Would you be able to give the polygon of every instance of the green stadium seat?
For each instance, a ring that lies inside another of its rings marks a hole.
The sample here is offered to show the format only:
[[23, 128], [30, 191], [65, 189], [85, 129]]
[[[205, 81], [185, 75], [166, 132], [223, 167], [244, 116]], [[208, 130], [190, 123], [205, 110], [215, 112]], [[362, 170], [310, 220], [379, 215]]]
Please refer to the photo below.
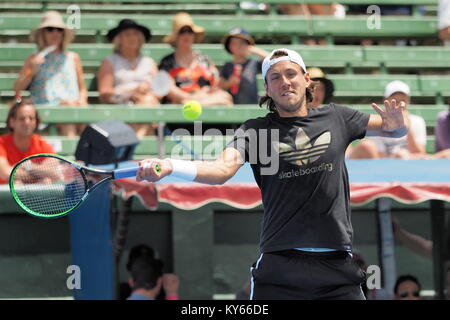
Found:
[[328, 37], [328, 42], [333, 42], [333, 38], [351, 37], [366, 38], [387, 38], [400, 37], [417, 38], [432, 37], [437, 38], [437, 20], [433, 17], [407, 17], [399, 16], [395, 17], [383, 16], [380, 20], [380, 28], [369, 28], [368, 24], [369, 22], [367, 16], [348, 16], [344, 19], [336, 19], [332, 17], [323, 17], [313, 16], [312, 34], [316, 36], [321, 36]]
[[395, 68], [402, 68], [427, 69], [434, 68], [432, 69], [450, 68], [450, 48], [442, 47], [421, 46], [413, 47], [383, 46], [369, 46], [363, 48], [364, 54], [364, 60], [368, 62], [375, 62], [388, 68], [388, 69]]
[[446, 75], [441, 76], [437, 75], [421, 75], [420, 78], [420, 83], [422, 91], [427, 94], [434, 95], [439, 93], [447, 97], [450, 96], [450, 76]]
[[[421, 98], [450, 97], [449, 82], [450, 76], [429, 76], [407, 75], [355, 75], [329, 74], [328, 78], [333, 81], [335, 88], [334, 96], [337, 98], [364, 98], [369, 97], [382, 98], [385, 85], [392, 80], [400, 80], [406, 82], [411, 88], [411, 96]], [[15, 73], [0, 73], [0, 97], [4, 103], [8, 99], [14, 96], [12, 89], [15, 81], [18, 75]], [[97, 87], [95, 74], [85, 73], [85, 84], [88, 89], [89, 97], [98, 97]], [[260, 74], [257, 79], [257, 83], [260, 95], [264, 95], [264, 88], [262, 76]], [[445, 103], [440, 100], [436, 100], [437, 105]]]
[[[450, 98], [450, 76], [448, 75], [438, 76], [440, 75], [422, 75], [420, 78], [420, 82], [421, 88], [423, 95], [427, 96], [431, 96], [436, 98], [436, 104], [445, 104], [446, 98]], [[446, 104], [450, 104], [450, 99], [448, 99]]]
[[[312, 22], [305, 17], [282, 15], [246, 15], [245, 28], [255, 37], [270, 36], [278, 37], [282, 36], [289, 37], [292, 42], [298, 41], [298, 37], [327, 37], [330, 42], [336, 37], [359, 38], [375, 37], [396, 38], [401, 37], [428, 38], [433, 37], [437, 39], [437, 17], [382, 17], [381, 21], [382, 29], [367, 29], [367, 17], [349, 16], [344, 19], [314, 16]], [[116, 14], [81, 14], [80, 19], [81, 30], [77, 30], [77, 35], [96, 35], [97, 42], [105, 42], [101, 36], [116, 25], [124, 17]], [[199, 25], [205, 27], [207, 37], [213, 37], [220, 38], [232, 28], [243, 25], [243, 20], [241, 16], [231, 15], [193, 15], [194, 21]], [[3, 13], [0, 17], [0, 35], [27, 35], [29, 31], [39, 24], [40, 14], [31, 13], [27, 14]], [[166, 15], [157, 15], [127, 14], [127, 16], [152, 29], [152, 33], [157, 36], [167, 35], [171, 30], [171, 18]]]
[[[329, 68], [342, 68], [347, 66], [356, 67], [364, 65], [362, 47], [358, 46], [347, 46], [319, 47], [298, 45], [296, 46], [285, 46], [301, 53], [307, 65]], [[34, 44], [30, 43], [28, 44], [5, 44], [0, 47], [0, 69], [20, 69], [25, 59], [37, 50]], [[82, 44], [76, 43], [69, 46], [69, 49], [78, 53], [82, 61], [84, 68], [98, 68], [102, 60], [106, 57], [112, 54], [112, 44]], [[222, 66], [226, 62], [232, 59], [221, 44], [198, 44], [193, 47], [209, 56], [218, 66]], [[174, 51], [168, 44], [145, 44], [142, 50], [143, 55], [151, 57], [158, 63], [165, 55], [169, 54]], [[259, 45], [260, 48], [270, 51], [278, 46], [272, 45]]]
[[[403, 4], [416, 5], [435, 5], [437, 0], [378, 0], [376, 4], [383, 5]], [[228, 3], [237, 4], [243, 1], [241, 0], [190, 0], [189, 2], [193, 4], [205, 4], [209, 3], [222, 4]], [[300, 0], [251, 0], [255, 3], [278, 4], [298, 4]], [[25, 2], [36, 3], [73, 3], [73, 0], [24, 0]], [[121, 0], [120, 3], [137, 3], [144, 4], [161, 3], [161, 0]], [[365, 4], [369, 5], [373, 3], [366, 0], [340, 0], [339, 3], [344, 4]], [[335, 3], [335, 0], [315, 0], [314, 3], [323, 4], [330, 4]], [[164, 0], [165, 3], [183, 3], [183, 0]], [[106, 5], [113, 2], [112, 0], [100, 0], [95, 3], [102, 3]], [[78, 0], [77, 3], [86, 3], [91, 2], [91, 0]]]
[[[416, 47], [408, 47], [405, 53], [405, 47], [389, 46], [373, 46], [369, 47], [340, 45], [336, 46], [320, 46], [286, 45], [284, 47], [295, 50], [301, 53], [308, 67], [319, 67], [327, 69], [343, 69], [347, 73], [352, 73], [356, 69], [371, 69], [378, 70], [397, 69], [408, 70], [412, 68], [417, 69], [448, 69], [450, 58], [450, 49], [438, 46]], [[0, 71], [19, 71], [24, 61], [28, 56], [36, 51], [36, 46], [31, 43], [24, 44], [3, 44], [0, 48]], [[84, 69], [95, 72], [104, 58], [112, 53], [112, 44], [87, 44], [75, 43], [70, 45], [69, 49], [79, 53]], [[193, 45], [196, 49], [207, 55], [220, 67], [226, 62], [231, 60], [231, 56], [226, 52], [221, 44], [205, 44]], [[174, 51], [169, 45], [160, 43], [145, 44], [142, 50], [143, 55], [152, 57], [158, 63], [166, 55]], [[258, 47], [270, 51], [280, 46], [263, 44]]]

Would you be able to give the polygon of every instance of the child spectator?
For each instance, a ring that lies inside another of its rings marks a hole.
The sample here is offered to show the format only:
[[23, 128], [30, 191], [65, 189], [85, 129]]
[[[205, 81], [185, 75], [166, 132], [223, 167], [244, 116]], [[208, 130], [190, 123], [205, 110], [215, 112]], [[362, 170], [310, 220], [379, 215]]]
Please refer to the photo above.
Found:
[[[233, 60], [225, 63], [221, 71], [219, 83], [219, 87], [227, 91], [232, 95], [234, 104], [258, 104], [259, 98], [257, 84], [257, 74], [261, 72], [262, 61], [269, 53], [254, 46], [255, 42], [249, 33], [243, 29], [239, 28], [231, 29], [223, 41], [226, 51], [233, 56]], [[251, 54], [257, 55], [259, 59], [247, 57]]]

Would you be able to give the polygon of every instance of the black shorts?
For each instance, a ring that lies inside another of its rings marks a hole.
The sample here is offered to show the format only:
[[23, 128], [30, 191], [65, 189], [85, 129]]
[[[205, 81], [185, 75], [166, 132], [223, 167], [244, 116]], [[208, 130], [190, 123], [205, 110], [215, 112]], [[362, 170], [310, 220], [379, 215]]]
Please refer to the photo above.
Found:
[[366, 280], [366, 273], [356, 265], [348, 252], [342, 251], [314, 253], [294, 250], [290, 250], [260, 254], [260, 259], [251, 267], [252, 282], [250, 300], [318, 300], [322, 299], [345, 300], [366, 300], [360, 285]]

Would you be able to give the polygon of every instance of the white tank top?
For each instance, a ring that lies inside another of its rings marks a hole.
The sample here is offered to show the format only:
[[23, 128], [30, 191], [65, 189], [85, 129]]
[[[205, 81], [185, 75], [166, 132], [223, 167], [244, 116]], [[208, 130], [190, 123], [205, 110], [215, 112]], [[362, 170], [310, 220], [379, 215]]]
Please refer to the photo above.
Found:
[[106, 58], [110, 63], [112, 65], [114, 77], [114, 88], [116, 93], [124, 93], [127, 91], [132, 90], [136, 88], [141, 84], [146, 81], [151, 82], [151, 76], [155, 74], [155, 64], [152, 58], [140, 56], [136, 58], [136, 65], [133, 69], [131, 62], [118, 54], [114, 54]]

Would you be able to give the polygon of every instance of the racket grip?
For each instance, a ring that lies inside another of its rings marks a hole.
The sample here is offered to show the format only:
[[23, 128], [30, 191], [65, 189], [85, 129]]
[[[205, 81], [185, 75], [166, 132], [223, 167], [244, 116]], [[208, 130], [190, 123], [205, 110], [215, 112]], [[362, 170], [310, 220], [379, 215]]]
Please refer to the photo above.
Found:
[[131, 168], [127, 168], [114, 170], [114, 179], [119, 179], [126, 178], [135, 177], [139, 168], [140, 167], [133, 167]]
[[[131, 168], [127, 168], [114, 170], [114, 179], [120, 179], [124, 178], [135, 177], [139, 168], [140, 167], [133, 167]], [[161, 172], [161, 168], [159, 164], [157, 163], [156, 163], [153, 168], [156, 174], [158, 174]]]

